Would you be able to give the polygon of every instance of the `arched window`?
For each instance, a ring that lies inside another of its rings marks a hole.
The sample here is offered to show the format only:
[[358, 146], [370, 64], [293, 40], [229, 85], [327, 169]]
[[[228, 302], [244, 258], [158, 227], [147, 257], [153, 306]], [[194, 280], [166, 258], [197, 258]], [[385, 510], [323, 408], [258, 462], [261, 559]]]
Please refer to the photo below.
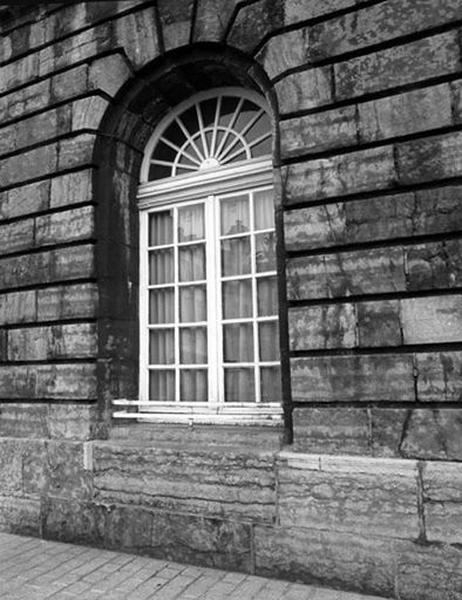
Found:
[[276, 418], [281, 412], [274, 212], [271, 159], [271, 123], [265, 102], [259, 95], [239, 88], [224, 88], [203, 92], [180, 104], [160, 122], [147, 146], [142, 168], [138, 197], [140, 213], [140, 414], [151, 420], [175, 415], [181, 420], [196, 416], [205, 421], [213, 416], [224, 421]]

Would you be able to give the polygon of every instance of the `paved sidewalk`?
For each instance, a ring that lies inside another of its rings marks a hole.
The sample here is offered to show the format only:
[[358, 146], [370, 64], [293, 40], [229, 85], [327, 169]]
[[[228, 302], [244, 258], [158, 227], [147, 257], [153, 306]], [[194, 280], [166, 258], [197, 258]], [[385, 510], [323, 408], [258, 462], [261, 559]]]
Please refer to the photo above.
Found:
[[242, 574], [185, 565], [156, 559], [92, 548], [0, 533], [0, 600], [93, 600], [97, 599], [112, 600], [264, 600], [381, 600], [376, 597], [348, 593]]

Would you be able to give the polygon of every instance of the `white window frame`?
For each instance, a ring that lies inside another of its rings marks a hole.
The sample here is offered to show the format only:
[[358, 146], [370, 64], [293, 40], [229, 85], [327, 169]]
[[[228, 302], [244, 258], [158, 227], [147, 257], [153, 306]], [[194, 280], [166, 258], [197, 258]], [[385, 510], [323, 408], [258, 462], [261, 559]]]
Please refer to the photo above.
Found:
[[[158, 402], [148, 399], [148, 346], [145, 329], [148, 322], [148, 289], [146, 284], [148, 269], [147, 259], [148, 255], [147, 221], [150, 210], [171, 206], [179, 206], [196, 201], [213, 202], [212, 198], [221, 197], [234, 193], [247, 192], [265, 187], [273, 187], [273, 170], [271, 160], [267, 157], [248, 159], [239, 163], [153, 181], [147, 181], [149, 170], [149, 159], [157, 140], [166, 127], [166, 123], [172, 121], [170, 116], [161, 122], [146, 148], [146, 156], [141, 169], [141, 180], [137, 196], [140, 221], [140, 348], [139, 377], [140, 389], [139, 400], [114, 400], [113, 404], [117, 407], [113, 414], [114, 418], [130, 418], [138, 421], [184, 423], [214, 423], [279, 425], [282, 421], [282, 397], [279, 403], [233, 403], [219, 402], [215, 404], [207, 403]], [[255, 94], [232, 88], [234, 92], [255, 101]], [[208, 304], [207, 321], [216, 318], [215, 309]], [[219, 269], [218, 265], [212, 265], [211, 276], [215, 277]], [[210, 369], [210, 359], [214, 354], [213, 342], [208, 348]], [[184, 109], [183, 103], [175, 110], [175, 114]], [[224, 384], [217, 375], [216, 386]], [[130, 407], [138, 411], [116, 410]], [[214, 345], [221, 343], [219, 336]], [[202, 98], [200, 93], [194, 100]], [[207, 256], [207, 261], [211, 260], [212, 256]], [[219, 394], [223, 399], [223, 389]], [[221, 330], [221, 322], [217, 327]], [[212, 336], [208, 335], [209, 343]]]

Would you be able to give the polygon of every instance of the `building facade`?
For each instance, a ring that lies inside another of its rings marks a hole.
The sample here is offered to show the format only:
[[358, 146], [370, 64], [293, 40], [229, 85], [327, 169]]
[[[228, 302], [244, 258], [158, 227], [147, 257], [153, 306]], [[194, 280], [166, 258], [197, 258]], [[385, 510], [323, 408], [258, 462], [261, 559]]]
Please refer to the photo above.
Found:
[[462, 257], [462, 4], [457, 0], [129, 0], [0, 6], [0, 526], [2, 530], [90, 544], [409, 600], [462, 599]]

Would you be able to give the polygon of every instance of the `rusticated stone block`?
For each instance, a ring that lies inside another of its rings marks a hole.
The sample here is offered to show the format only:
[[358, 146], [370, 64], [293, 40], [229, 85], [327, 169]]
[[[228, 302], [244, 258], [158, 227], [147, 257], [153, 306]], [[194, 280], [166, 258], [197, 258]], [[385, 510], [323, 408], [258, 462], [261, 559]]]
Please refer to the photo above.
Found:
[[106, 522], [110, 508], [89, 502], [79, 502], [75, 500], [69, 500], [53, 498], [48, 498], [42, 509], [42, 525], [44, 537], [61, 541], [100, 546], [104, 545], [106, 534]]
[[71, 127], [72, 131], [76, 131], [80, 129], [92, 129], [96, 130], [99, 128], [101, 121], [109, 102], [99, 96], [90, 96], [73, 102], [71, 111], [72, 117]]
[[445, 401], [457, 402], [462, 400], [462, 352], [451, 352], [450, 351], [437, 353], [419, 353], [415, 355], [415, 361], [417, 373], [417, 393], [419, 401], [438, 402], [447, 402]]
[[357, 3], [356, 0], [325, 0], [321, 3], [317, 0], [284, 0], [284, 24], [289, 25], [309, 19], [313, 19], [340, 10], [354, 6]]
[[96, 383], [95, 366], [91, 364], [46, 364], [31, 366], [0, 366], [0, 400], [14, 400], [21, 399], [30, 400], [34, 399], [79, 400], [94, 400], [96, 396]]
[[302, 28], [292, 31], [288, 31], [270, 38], [256, 57], [270, 78], [276, 77], [284, 73], [285, 71], [309, 62], [309, 28]]
[[428, 243], [424, 245], [412, 246], [405, 249], [407, 284], [408, 290], [418, 290], [438, 288], [450, 288], [460, 286], [462, 282], [462, 242], [459, 240], [448, 240], [450, 241], [435, 243]]
[[57, 102], [72, 98], [88, 91], [88, 86], [88, 65], [84, 64], [64, 71], [64, 72], [53, 75], [51, 79], [51, 99]]
[[454, 115], [455, 121], [458, 125], [462, 120], [462, 83], [460, 80], [451, 83], [450, 86], [454, 109]]
[[233, 517], [239, 516], [260, 521], [271, 521], [274, 516], [276, 498], [272, 455], [240, 454], [231, 450], [225, 452], [221, 449], [204, 451], [197, 448], [129, 446], [100, 442], [93, 449], [96, 498], [100, 501], [124, 504], [139, 504], [170, 511], [181, 511], [208, 516]]
[[32, 53], [23, 58], [2, 66], [2, 76], [0, 79], [0, 93], [3, 93], [23, 84], [29, 80], [37, 78], [39, 74], [39, 57], [38, 53]]
[[405, 461], [394, 459], [351, 458], [328, 456], [321, 456], [320, 467], [303, 463], [302, 455], [299, 461], [293, 464], [291, 460], [281, 462], [278, 470], [279, 516], [282, 527], [303, 527], [313, 529], [344, 531], [401, 538], [417, 538], [419, 534], [419, 521], [417, 503], [417, 464], [413, 461]]
[[159, 0], [158, 4], [159, 8], [159, 15], [162, 28], [163, 37], [165, 50], [169, 50], [189, 43], [191, 32], [191, 21], [193, 6], [192, 0], [185, 0], [181, 2], [172, 3], [167, 0]]
[[85, 245], [66, 248], [22, 256], [14, 258], [6, 258], [0, 262], [0, 288], [5, 288], [29, 285], [36, 283], [44, 283], [93, 276], [93, 245]]
[[460, 547], [445, 545], [422, 545], [415, 542], [395, 542], [395, 556], [397, 568], [397, 591], [400, 597], [409, 600], [460, 600], [462, 587], [462, 551]]
[[283, 6], [281, 0], [257, 0], [259, 1], [247, 5], [242, 3], [239, 7], [239, 11], [226, 41], [232, 46], [250, 54], [263, 37], [284, 24]]
[[379, 457], [397, 457], [401, 456], [400, 450], [402, 437], [406, 422], [412, 409], [380, 408], [373, 407], [369, 409], [370, 413], [372, 448], [373, 455]]
[[291, 157], [310, 152], [318, 152], [329, 149], [353, 145], [357, 144], [356, 122], [355, 107], [346, 107], [282, 121], [280, 122], [281, 142], [281, 151], [282, 157]]
[[17, 188], [11, 189], [7, 192], [0, 194], [0, 219], [7, 219], [21, 216], [44, 210], [48, 208], [50, 188], [50, 181], [42, 181]]
[[21, 440], [13, 439], [0, 439], [0, 480], [2, 483], [2, 494], [10, 496], [10, 495], [23, 496], [23, 489], [22, 468], [23, 466], [22, 455], [24, 448], [24, 444]]
[[378, 140], [389, 137], [401, 136], [441, 127], [450, 126], [452, 122], [450, 90], [448, 84], [443, 84], [432, 87], [421, 89], [364, 103], [358, 104], [359, 116], [359, 127], [361, 140], [367, 142]]
[[48, 405], [36, 403], [3, 403], [0, 407], [0, 437], [23, 438], [44, 438], [48, 437], [47, 419], [48, 411]]
[[340, 100], [424, 80], [433, 77], [459, 71], [459, 54], [456, 30], [452, 31], [394, 47], [339, 63], [334, 66], [336, 85], [336, 97]]
[[301, 402], [344, 402], [359, 401], [368, 402], [411, 401], [415, 400], [412, 357], [405, 355], [365, 355], [293, 358], [291, 361], [292, 391], [293, 400]]
[[346, 297], [352, 295], [372, 293], [381, 293], [401, 291], [406, 289], [403, 254], [401, 248], [377, 249], [344, 253], [330, 254], [322, 256], [300, 257], [289, 259], [287, 263], [287, 274], [288, 296], [291, 300]]
[[89, 67], [88, 84], [90, 88], [103, 91], [111, 96], [115, 96], [123, 84], [127, 81], [131, 74], [131, 70], [124, 55], [118, 53], [98, 58], [91, 62]]
[[20, 117], [34, 111], [39, 110], [50, 103], [50, 80], [44, 80], [20, 90], [15, 90], [13, 93], [4, 95], [0, 99], [0, 122], [5, 123], [11, 119]]
[[332, 102], [332, 85], [331, 72], [328, 67], [322, 67], [292, 74], [285, 77], [274, 86], [277, 94], [281, 113], [289, 113], [294, 111], [310, 109], [328, 104]]
[[462, 133], [458, 132], [435, 136], [403, 143], [397, 145], [397, 156], [399, 176], [399, 182], [405, 184], [420, 183], [424, 181], [432, 181], [447, 178], [460, 176], [462, 172]]
[[295, 579], [308, 583], [368, 593], [375, 593], [392, 597], [394, 588], [394, 565], [391, 540], [368, 534], [364, 536], [327, 530], [306, 529], [298, 526], [294, 528], [256, 526], [254, 531], [256, 570], [259, 575]]
[[84, 240], [92, 237], [94, 233], [94, 210], [92, 206], [86, 206], [75, 209], [42, 216], [36, 218], [35, 237], [36, 246], [50, 245], [78, 240]]
[[426, 535], [429, 541], [443, 542], [449, 544], [460, 544], [462, 540], [462, 464], [458, 463], [438, 462], [439, 463], [425, 462], [422, 475], [423, 487]]
[[[146, 6], [143, 10], [123, 16], [112, 22], [115, 38], [118, 44], [122, 46], [132, 65], [136, 69], [138, 69], [154, 59], [159, 55], [159, 43], [157, 38], [156, 17], [156, 12], [154, 6]], [[178, 3], [169, 3], [169, 7], [179, 5]], [[189, 39], [181, 43], [187, 43]], [[180, 4], [184, 6], [184, 1]]]
[[414, 230], [419, 234], [436, 233], [454, 231], [462, 229], [462, 213], [460, 210], [460, 203], [462, 196], [462, 186], [443, 186], [445, 187], [415, 191], [416, 208], [413, 218]]
[[289, 341], [291, 350], [302, 350], [336, 348], [351, 348], [357, 345], [357, 337], [355, 308], [353, 304], [336, 304], [322, 306], [291, 308], [289, 312]]
[[0, 496], [0, 530], [6, 532], [24, 535], [38, 536], [40, 532], [41, 522], [41, 507], [40, 500], [27, 498], [15, 498]]
[[8, 360], [14, 361], [51, 360], [55, 359], [88, 358], [96, 357], [97, 351], [96, 325], [92, 324], [69, 324], [9, 330], [8, 335]]
[[84, 202], [88, 202], [92, 200], [92, 170], [88, 169], [52, 178], [51, 185], [50, 208], [54, 208]]
[[419, 298], [407, 298], [401, 300], [401, 314], [404, 344], [456, 342], [462, 340], [462, 306], [461, 297], [456, 295]]
[[92, 134], [85, 133], [59, 142], [59, 148], [58, 169], [64, 169], [82, 166], [87, 166], [92, 163], [93, 152], [96, 136]]
[[37, 290], [37, 318], [40, 320], [58, 320], [68, 318], [83, 318], [96, 316], [98, 304], [98, 291], [95, 284], [79, 284], [60, 287], [51, 287]]
[[368, 413], [367, 409], [340, 407], [336, 408], [329, 407], [313, 408], [308, 406], [303, 408], [296, 408], [293, 412], [294, 440], [294, 450], [302, 452], [332, 454], [365, 455], [370, 454], [370, 437]]
[[36, 308], [36, 293], [33, 289], [28, 291], [14, 292], [0, 295], [0, 322], [5, 325], [32, 321], [36, 320], [37, 311]]
[[56, 169], [57, 163], [57, 148], [55, 144], [50, 144], [4, 159], [0, 163], [0, 187], [27, 181], [29, 179], [41, 177], [51, 174]]
[[7, 254], [33, 248], [34, 244], [34, 223], [33, 219], [25, 219], [25, 220], [9, 223], [0, 227], [0, 245], [2, 249], [2, 254]]
[[199, 0], [197, 10], [193, 34], [193, 41], [221, 41], [227, 28], [235, 7], [239, 4], [240, 0]]
[[48, 434], [51, 439], [72, 439], [87, 440], [93, 438], [99, 433], [98, 412], [96, 406], [90, 404], [86, 405], [66, 403], [54, 403], [48, 405], [47, 420], [47, 428]]
[[356, 151], [329, 158], [318, 159], [298, 164], [291, 165], [282, 169], [282, 175], [285, 186], [284, 195], [286, 204], [290, 204], [314, 201], [324, 198], [333, 197], [368, 191], [382, 190], [392, 186], [395, 179], [395, 171], [392, 147], [381, 147]]
[[396, 346], [401, 345], [402, 341], [400, 313], [400, 302], [395, 300], [388, 301], [366, 302], [361, 302], [356, 305], [358, 338], [360, 347], [390, 346]]

